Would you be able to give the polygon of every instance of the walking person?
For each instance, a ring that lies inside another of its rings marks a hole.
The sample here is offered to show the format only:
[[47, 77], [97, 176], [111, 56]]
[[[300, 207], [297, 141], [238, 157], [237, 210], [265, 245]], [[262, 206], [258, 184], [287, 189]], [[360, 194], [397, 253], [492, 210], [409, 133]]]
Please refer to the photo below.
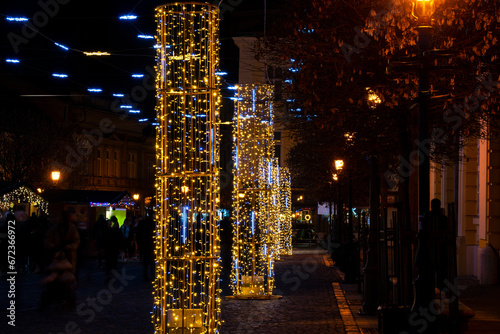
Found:
[[93, 227], [92, 232], [92, 238], [95, 242], [98, 261], [98, 268], [101, 268], [103, 265], [104, 242], [104, 235], [108, 226], [104, 215], [100, 214]]
[[120, 250], [123, 244], [123, 236], [119, 226], [117, 218], [113, 215], [110, 220], [107, 221], [108, 227], [105, 231], [103, 241], [104, 245], [105, 267], [105, 282], [107, 283], [112, 277], [112, 272], [117, 269], [118, 258], [120, 253]]
[[142, 260], [143, 268], [143, 279], [146, 281], [151, 281], [154, 276], [154, 270], [155, 272], [154, 263], [155, 256], [154, 251], [154, 241], [156, 225], [152, 219], [148, 217], [139, 221], [136, 232], [137, 241], [140, 255]]
[[132, 242], [132, 232], [131, 223], [129, 218], [126, 218], [120, 229], [123, 235], [123, 246], [124, 260], [126, 261], [130, 259], [131, 257], [130, 250]]
[[70, 216], [74, 214], [74, 210], [68, 209], [67, 211], [63, 211], [61, 221], [54, 224], [48, 231], [44, 239], [44, 245], [49, 255], [50, 263], [47, 268], [47, 275], [42, 282], [45, 288], [42, 294], [42, 307], [46, 307], [54, 300], [60, 300], [68, 305], [71, 309], [74, 308], [76, 300], [75, 292], [77, 283], [75, 275], [77, 262], [77, 250], [80, 244], [80, 238], [76, 227], [71, 221], [75, 218]]

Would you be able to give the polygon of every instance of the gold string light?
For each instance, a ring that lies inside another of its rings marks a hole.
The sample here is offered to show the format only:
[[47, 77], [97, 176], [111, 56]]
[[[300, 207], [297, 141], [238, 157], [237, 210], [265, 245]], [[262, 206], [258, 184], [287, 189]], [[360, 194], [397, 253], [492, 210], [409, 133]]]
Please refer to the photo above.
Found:
[[156, 149], [157, 153], [157, 204], [156, 219], [158, 223], [156, 242], [156, 276], [154, 284], [154, 308], [152, 317], [156, 333], [217, 333], [220, 322], [219, 256], [220, 244], [217, 216], [220, 189], [219, 184], [219, 154], [218, 133], [220, 94], [220, 79], [215, 75], [219, 65], [219, 43], [218, 39], [219, 9], [214, 5], [198, 3], [174, 3], [156, 7], [157, 35], [157, 61], [156, 72], [157, 94], [157, 117], [158, 121]]
[[[231, 277], [231, 284], [233, 291], [233, 298], [244, 299], [263, 299], [277, 297], [272, 295], [274, 284], [274, 275], [273, 271], [274, 261], [275, 240], [273, 234], [275, 230], [275, 207], [269, 204], [272, 197], [270, 183], [266, 181], [273, 178], [262, 174], [273, 169], [268, 169], [266, 163], [274, 158], [274, 138], [273, 115], [273, 86], [266, 85], [243, 84], [237, 87], [234, 119], [233, 142], [234, 175], [233, 184], [233, 242], [232, 251], [233, 261]], [[265, 172], [262, 165], [266, 165]]]
[[7, 210], [17, 203], [34, 203], [43, 213], [48, 214], [48, 202], [41, 196], [27, 187], [22, 185], [17, 188], [5, 194], [0, 197], [0, 209], [3, 211]]
[[285, 167], [280, 167], [280, 198], [281, 202], [280, 209], [280, 255], [292, 255], [292, 221], [291, 192], [291, 178], [289, 169]]

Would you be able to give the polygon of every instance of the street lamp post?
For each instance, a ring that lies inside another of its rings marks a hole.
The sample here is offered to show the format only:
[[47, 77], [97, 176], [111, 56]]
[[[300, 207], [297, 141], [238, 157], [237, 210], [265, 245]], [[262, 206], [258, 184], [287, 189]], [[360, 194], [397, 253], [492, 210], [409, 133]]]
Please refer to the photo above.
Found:
[[428, 114], [430, 93], [429, 88], [429, 58], [425, 53], [431, 49], [432, 28], [431, 23], [431, 16], [434, 10], [434, 1], [430, 0], [418, 0], [414, 2], [414, 10], [413, 14], [418, 20], [418, 25], [417, 29], [418, 35], [418, 49], [421, 60], [421, 67], [419, 73], [419, 86], [418, 97], [419, 105], [418, 130], [419, 150], [419, 166], [418, 170], [419, 184], [419, 216], [421, 220], [429, 210], [430, 195], [429, 174], [430, 165], [428, 153], [422, 143], [427, 142], [429, 137], [428, 122]]
[[332, 175], [333, 180], [337, 182], [337, 187], [338, 191], [337, 195], [336, 212], [336, 217], [332, 232], [333, 236], [333, 242], [332, 257], [334, 261], [339, 261], [341, 253], [343, 240], [342, 235], [343, 212], [341, 200], [340, 174], [344, 166], [344, 161], [339, 159], [334, 161], [334, 166], [336, 173]]
[[[345, 283], [354, 283], [356, 279], [356, 266], [357, 264], [353, 236], [352, 206], [352, 177], [350, 169], [348, 172], [348, 208], [349, 212], [348, 219], [347, 244], [345, 254], [347, 254], [347, 257], [345, 269], [345, 275], [344, 279]], [[340, 173], [344, 168], [344, 160], [335, 160], [335, 166], [336, 170]], [[340, 235], [341, 240], [342, 242], [342, 235]]]
[[[427, 242], [428, 238], [426, 226], [427, 222], [425, 218], [429, 208], [430, 196], [429, 157], [425, 151], [424, 143], [428, 141], [429, 134], [428, 115], [430, 94], [429, 87], [429, 68], [430, 62], [427, 54], [431, 47], [432, 30], [431, 21], [431, 17], [434, 11], [434, 0], [417, 0], [413, 2], [413, 16], [417, 18], [418, 22], [417, 33], [418, 31], [418, 55], [421, 60], [421, 65], [419, 73], [419, 89], [418, 93], [419, 111], [418, 124], [419, 156], [418, 181], [419, 245], [415, 261], [418, 275], [414, 283], [414, 302], [412, 308], [412, 312], [417, 312], [421, 309], [430, 307], [434, 298], [434, 290], [432, 266]], [[430, 323], [424, 328], [420, 328], [419, 332], [427, 334], [432, 333], [437, 333], [437, 325]], [[410, 331], [415, 332], [417, 329], [412, 327]]]

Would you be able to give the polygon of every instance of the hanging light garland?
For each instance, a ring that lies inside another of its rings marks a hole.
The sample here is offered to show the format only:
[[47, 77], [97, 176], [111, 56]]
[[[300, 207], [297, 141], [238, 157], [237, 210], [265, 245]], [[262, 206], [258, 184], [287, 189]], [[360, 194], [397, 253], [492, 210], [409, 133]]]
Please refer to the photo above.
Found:
[[3, 211], [8, 210], [13, 204], [20, 203], [34, 203], [43, 213], [48, 214], [48, 202], [41, 196], [34, 192], [26, 186], [22, 185], [14, 190], [5, 194], [0, 197], [0, 209]]
[[217, 333], [220, 325], [219, 266], [220, 239], [217, 221], [217, 212], [219, 200], [219, 156], [218, 133], [220, 94], [220, 79], [215, 75], [219, 65], [219, 43], [218, 39], [219, 11], [215, 5], [197, 3], [176, 3], [156, 7], [157, 33], [156, 37], [157, 51], [156, 81], [157, 85], [157, 118], [159, 124], [157, 128], [157, 202], [156, 219], [158, 223], [156, 242], [156, 277], [154, 283], [154, 308], [152, 318], [156, 333]]
[[280, 296], [272, 296], [274, 285], [273, 269], [274, 255], [274, 244], [270, 243], [274, 229], [271, 216], [275, 214], [272, 205], [263, 206], [261, 198], [272, 196], [268, 183], [261, 178], [261, 164], [264, 159], [271, 159], [274, 155], [274, 136], [272, 103], [273, 97], [273, 85], [262, 85], [244, 84], [236, 87], [233, 141], [234, 176], [233, 205], [233, 244], [232, 248], [233, 262], [231, 278], [233, 298], [246, 299], [263, 299]]

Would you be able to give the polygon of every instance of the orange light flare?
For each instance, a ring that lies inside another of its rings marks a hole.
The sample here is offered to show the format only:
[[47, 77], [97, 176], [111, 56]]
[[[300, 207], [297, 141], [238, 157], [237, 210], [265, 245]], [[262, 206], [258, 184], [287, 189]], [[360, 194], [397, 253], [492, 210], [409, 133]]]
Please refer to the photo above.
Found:
[[414, 0], [413, 3], [412, 16], [419, 20], [425, 21], [426, 22], [430, 22], [430, 17], [434, 14], [435, 10], [435, 1], [433, 0]]

